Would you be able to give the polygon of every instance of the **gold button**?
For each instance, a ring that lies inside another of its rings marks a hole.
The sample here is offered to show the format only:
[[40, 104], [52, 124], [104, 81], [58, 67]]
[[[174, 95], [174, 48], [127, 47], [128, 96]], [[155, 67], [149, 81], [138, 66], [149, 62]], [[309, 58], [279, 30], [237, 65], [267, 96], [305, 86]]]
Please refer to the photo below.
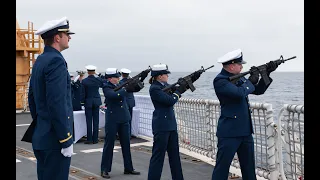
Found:
[[236, 118], [236, 116], [233, 117]]
[[166, 119], [166, 116], [165, 117]]
[[67, 134], [68, 138], [70, 135], [69, 131]]
[[69, 115], [68, 118], [69, 119], [70, 119]]
[[123, 108], [123, 106], [120, 107]]
[[119, 92], [117, 95], [120, 96]]
[[120, 102], [122, 102], [121, 100]]

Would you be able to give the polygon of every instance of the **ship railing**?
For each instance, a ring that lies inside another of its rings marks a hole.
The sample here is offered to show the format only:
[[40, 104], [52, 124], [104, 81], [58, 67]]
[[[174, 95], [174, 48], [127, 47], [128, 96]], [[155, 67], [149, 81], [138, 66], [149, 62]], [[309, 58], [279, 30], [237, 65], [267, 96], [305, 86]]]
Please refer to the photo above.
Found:
[[[304, 180], [304, 105], [299, 105], [285, 104], [277, 116], [277, 122], [275, 122], [275, 116], [272, 104], [250, 102], [251, 117], [253, 122], [254, 134], [253, 133], [255, 154], [256, 174], [258, 180], [266, 179], [271, 180]], [[220, 114], [220, 104], [218, 100], [180, 98], [174, 107], [178, 128], [180, 151], [192, 157], [197, 158], [212, 165], [215, 165], [217, 150], [217, 141], [216, 132], [218, 121]], [[138, 119], [134, 128], [138, 136], [152, 140], [152, 116], [154, 108], [151, 99], [149, 95], [134, 95], [136, 103], [134, 110], [134, 119]], [[234, 175], [241, 176], [240, 163], [236, 154], [228, 171]]]
[[304, 105], [284, 104], [284, 105], [280, 112], [278, 116], [278, 126], [279, 128], [278, 130], [277, 147], [282, 150], [277, 154], [279, 160], [281, 159], [279, 166], [281, 177], [284, 180], [300, 180], [304, 179]]
[[[177, 119], [179, 138], [179, 143], [180, 147], [186, 149], [191, 152], [204, 156], [211, 159], [214, 166], [217, 152], [217, 141], [216, 132], [220, 111], [220, 104], [218, 100], [198, 99], [193, 99], [181, 98], [174, 107], [176, 119]], [[276, 166], [277, 165], [275, 153], [276, 147], [276, 143], [275, 139], [276, 135], [276, 125], [273, 120], [273, 112], [271, 104], [263, 103], [250, 103], [250, 108], [252, 111], [253, 124], [255, 133], [254, 136], [255, 160], [256, 164], [256, 174], [265, 179], [271, 179], [274, 177], [279, 176]], [[152, 137], [152, 129], [151, 125], [152, 121], [152, 115], [154, 108], [150, 96], [142, 95], [135, 95], [136, 104], [135, 109], [139, 109], [140, 116], [139, 121], [139, 134], [145, 136]], [[231, 164], [230, 172], [241, 177], [240, 164], [236, 154]]]

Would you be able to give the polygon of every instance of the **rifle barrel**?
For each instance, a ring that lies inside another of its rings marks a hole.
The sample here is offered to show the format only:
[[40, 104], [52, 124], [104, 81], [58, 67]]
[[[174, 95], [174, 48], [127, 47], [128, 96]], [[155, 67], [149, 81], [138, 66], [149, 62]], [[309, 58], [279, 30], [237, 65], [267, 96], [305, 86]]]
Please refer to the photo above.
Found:
[[205, 71], [215, 66], [213, 65], [209, 67], [203, 70]]
[[[246, 75], [250, 73], [250, 70], [245, 72], [229, 77], [230, 82], [231, 81], [235, 79], [239, 78]], [[284, 59], [283, 61], [282, 55], [279, 60], [278, 58], [278, 62], [280, 59], [280, 62], [286, 62], [284, 61], [290, 60], [296, 58], [296, 56], [291, 57], [287, 59]]]
[[294, 57], [291, 57], [287, 59], [283, 60], [285, 61], [290, 60], [296, 58], [296, 56], [292, 56]]

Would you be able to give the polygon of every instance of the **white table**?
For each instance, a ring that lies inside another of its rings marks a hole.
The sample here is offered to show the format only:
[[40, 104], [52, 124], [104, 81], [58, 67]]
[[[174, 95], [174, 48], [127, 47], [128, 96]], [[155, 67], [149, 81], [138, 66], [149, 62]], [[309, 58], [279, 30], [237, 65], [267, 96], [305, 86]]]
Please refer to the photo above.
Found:
[[[79, 111], [73, 111], [74, 117], [74, 135], [75, 139], [74, 142], [75, 143], [84, 136], [88, 135], [87, 134], [87, 127], [86, 122], [85, 111], [83, 110]], [[139, 131], [140, 115], [140, 110], [135, 108], [133, 108], [132, 117], [131, 127], [131, 131], [132, 135], [137, 136], [139, 135]], [[99, 129], [104, 127], [105, 125], [105, 113], [100, 110], [99, 111]]]
[[131, 134], [135, 136], [138, 136], [139, 135], [139, 131], [140, 115], [140, 110], [135, 108], [133, 108], [132, 113], [131, 131]]
[[[79, 111], [73, 111], [74, 119], [74, 139], [75, 137], [74, 143], [75, 143], [84, 136], [88, 135], [87, 134], [87, 127], [86, 122], [85, 111], [83, 110]], [[105, 114], [99, 110], [99, 128], [103, 128], [105, 125]]]

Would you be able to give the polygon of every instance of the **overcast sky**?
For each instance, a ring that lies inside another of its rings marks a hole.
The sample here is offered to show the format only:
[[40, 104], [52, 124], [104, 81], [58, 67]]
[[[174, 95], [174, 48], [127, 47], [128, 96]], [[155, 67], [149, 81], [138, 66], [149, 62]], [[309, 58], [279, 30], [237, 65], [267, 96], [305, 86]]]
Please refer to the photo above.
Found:
[[297, 56], [297, 58], [282, 64], [276, 71], [304, 71], [304, 0], [270, 0], [266, 1], [250, 0], [226, 0], [222, 1], [204, 0], [96, 0], [89, 1], [78, 0], [16, 0], [16, 17], [21, 28], [27, 28], [29, 21], [33, 22], [35, 30], [39, 28], [48, 20], [59, 19], [65, 16], [70, 20], [70, 29], [76, 33], [69, 42], [70, 48], [62, 52], [68, 64], [70, 73], [79, 70], [85, 70], [85, 66], [91, 64], [97, 66], [99, 72], [104, 72], [107, 67], [126, 68], [136, 72], [145, 69], [150, 65], [161, 63], [168, 64], [170, 70], [174, 72], [185, 72], [197, 70], [202, 66], [207, 67], [214, 65], [211, 71], [220, 71], [222, 65], [217, 63], [217, 59], [226, 53], [238, 48], [242, 49], [244, 58], [248, 63], [244, 66], [244, 70], [248, 70], [253, 65], [259, 65], [277, 59], [282, 55], [286, 58]]

